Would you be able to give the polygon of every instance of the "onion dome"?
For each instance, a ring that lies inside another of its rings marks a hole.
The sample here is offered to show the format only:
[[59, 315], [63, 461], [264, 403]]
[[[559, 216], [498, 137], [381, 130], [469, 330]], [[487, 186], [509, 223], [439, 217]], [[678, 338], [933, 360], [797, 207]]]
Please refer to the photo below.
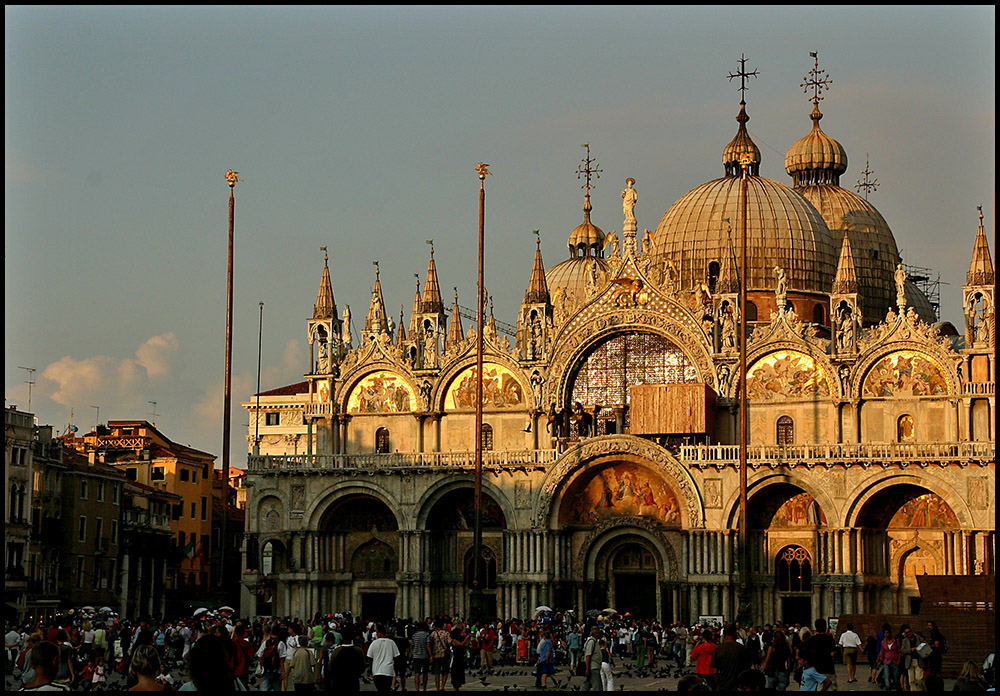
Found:
[[929, 324], [934, 324], [938, 322], [937, 312], [934, 306], [919, 286], [908, 278], [904, 286], [907, 302], [907, 306], [912, 308], [921, 320]]
[[759, 167], [761, 160], [761, 154], [759, 149], [749, 136], [746, 125], [750, 118], [746, 112], [746, 103], [741, 100], [740, 111], [736, 119], [740, 124], [736, 135], [730, 143], [723, 149], [723, 162], [727, 177], [738, 177], [742, 174], [741, 163], [744, 156], [750, 156], [750, 166], [749, 173], [753, 176], [759, 175]]
[[[774, 287], [774, 266], [780, 266], [785, 270], [790, 289], [799, 291], [828, 293], [835, 275], [839, 249], [818, 210], [797, 191], [776, 181], [752, 175], [747, 181], [748, 289], [767, 290]], [[727, 255], [739, 247], [738, 229], [743, 214], [740, 205], [740, 177], [728, 176], [704, 184], [688, 192], [669, 208], [659, 222], [655, 234], [655, 253], [671, 258], [678, 270], [678, 286], [682, 289], [695, 289], [710, 276], [717, 274]]]
[[814, 123], [811, 132], [792, 145], [787, 152], [785, 160], [785, 170], [793, 179], [793, 185], [797, 187], [814, 184], [839, 184], [840, 176], [847, 170], [848, 162], [846, 151], [839, 142], [823, 132], [819, 124], [823, 115], [815, 103], [810, 117]]
[[598, 253], [603, 249], [605, 242], [605, 235], [602, 230], [591, 222], [590, 213], [592, 209], [588, 194], [583, 205], [584, 219], [570, 234], [568, 240], [568, 247], [572, 256], [585, 256]]
[[578, 298], [583, 298], [586, 290], [586, 278], [591, 269], [591, 264], [596, 263], [599, 272], [606, 272], [609, 268], [608, 262], [604, 258], [588, 257], [566, 259], [546, 272], [546, 282], [554, 303], [557, 296], [557, 290], [559, 289]]

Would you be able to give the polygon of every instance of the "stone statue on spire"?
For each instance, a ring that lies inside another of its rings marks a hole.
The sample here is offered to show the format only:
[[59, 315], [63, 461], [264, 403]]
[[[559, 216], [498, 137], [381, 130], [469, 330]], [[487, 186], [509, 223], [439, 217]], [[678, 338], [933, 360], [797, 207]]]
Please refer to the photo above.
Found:
[[626, 254], [635, 254], [636, 247], [637, 222], [634, 211], [638, 198], [637, 190], [634, 187], [635, 179], [631, 177], [626, 179], [626, 188], [622, 190], [621, 194], [623, 201], [623, 208], [624, 220], [622, 229], [624, 241], [624, 249]]

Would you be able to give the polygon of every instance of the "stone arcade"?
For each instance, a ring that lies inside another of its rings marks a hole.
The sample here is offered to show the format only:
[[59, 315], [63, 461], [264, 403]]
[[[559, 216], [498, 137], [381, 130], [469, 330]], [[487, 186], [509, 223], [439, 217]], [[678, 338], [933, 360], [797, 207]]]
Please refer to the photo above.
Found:
[[848, 163], [844, 148], [821, 130], [818, 99], [813, 99], [812, 131], [790, 147], [784, 164], [793, 186], [759, 176], [760, 152], [748, 134], [746, 105], [740, 104], [738, 134], [723, 152], [725, 176], [696, 187], [667, 209], [655, 231], [638, 236], [635, 180], [625, 182], [621, 241], [593, 224], [588, 187], [581, 224], [568, 235], [569, 257], [546, 272], [538, 245], [512, 345], [499, 332], [491, 311], [484, 332], [484, 552], [472, 559], [472, 499], [476, 368], [474, 331], [463, 332], [457, 298], [449, 313], [442, 299], [432, 247], [422, 291], [418, 284], [408, 325], [388, 317], [377, 274], [359, 342], [350, 336], [348, 313], [337, 312], [327, 261], [308, 331], [310, 362], [303, 382], [260, 393], [244, 403], [250, 414], [243, 614], [305, 615], [342, 609], [378, 617], [466, 613], [472, 564], [480, 563], [497, 616], [529, 616], [539, 604], [582, 611], [611, 606], [669, 620], [735, 613], [739, 583], [737, 430], [739, 158], [750, 156], [748, 277], [749, 513], [753, 617], [756, 621], [804, 620], [855, 612], [910, 612], [918, 607], [918, 574], [994, 574], [995, 521], [995, 278], [981, 213], [963, 296], [964, 332], [939, 322], [922, 291], [907, 279], [891, 230], [868, 200], [838, 185]]

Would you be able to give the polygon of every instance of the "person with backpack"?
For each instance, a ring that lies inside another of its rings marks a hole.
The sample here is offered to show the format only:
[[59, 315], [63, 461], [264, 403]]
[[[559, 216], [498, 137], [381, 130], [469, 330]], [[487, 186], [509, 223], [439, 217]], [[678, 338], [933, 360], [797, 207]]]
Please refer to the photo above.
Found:
[[298, 636], [298, 643], [287, 663], [286, 679], [296, 692], [309, 692], [314, 690], [316, 681], [315, 662], [311, 652], [308, 648], [309, 637], [306, 633]]
[[236, 662], [234, 668], [234, 676], [245, 688], [249, 689], [249, 676], [251, 664], [254, 654], [253, 648], [246, 636], [247, 630], [246, 625], [241, 622], [234, 629], [232, 640], [236, 648]]
[[263, 672], [261, 686], [261, 690], [268, 691], [281, 690], [281, 683], [283, 664], [287, 653], [285, 644], [280, 638], [278, 624], [273, 624], [267, 631], [261, 644], [256, 653]]
[[439, 620], [434, 623], [434, 628], [430, 636], [430, 663], [431, 671], [435, 677], [435, 688], [439, 691], [443, 691], [447, 683], [449, 675], [451, 642], [450, 636], [444, 628], [443, 621]]
[[946, 639], [939, 629], [934, 621], [928, 621], [927, 624], [926, 636], [927, 642], [931, 649], [930, 653], [925, 659], [925, 674], [930, 674], [941, 675], [942, 664], [944, 655], [948, 650], [948, 644]]
[[360, 693], [360, 680], [365, 668], [365, 657], [362, 649], [354, 644], [357, 633], [354, 626], [348, 623], [343, 626], [341, 644], [333, 649], [325, 664], [325, 668], [322, 674], [322, 679], [327, 691], [332, 693], [355, 694]]
[[597, 691], [603, 688], [600, 675], [601, 656], [599, 648], [599, 643], [602, 633], [601, 629], [595, 625], [592, 629], [591, 634], [584, 643], [583, 649], [584, 673], [584, 682], [580, 690], [589, 691]]

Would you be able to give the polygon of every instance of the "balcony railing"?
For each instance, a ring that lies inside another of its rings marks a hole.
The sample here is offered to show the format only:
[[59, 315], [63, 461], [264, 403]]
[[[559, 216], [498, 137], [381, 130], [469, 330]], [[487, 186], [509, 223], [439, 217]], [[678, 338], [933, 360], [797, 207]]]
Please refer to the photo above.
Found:
[[141, 509], [130, 509], [122, 511], [122, 521], [125, 526], [146, 527], [160, 531], [170, 531], [169, 516], [161, 514], [152, 514], [145, 510]]
[[328, 417], [333, 415], [333, 402], [306, 402], [304, 405], [304, 413], [305, 417]]
[[[954, 461], [993, 462], [995, 457], [995, 442], [815, 444], [781, 446], [773, 445], [751, 445], [748, 449], [748, 463], [751, 467], [806, 466], [890, 466], [925, 465]], [[434, 453], [271, 455], [248, 456], [249, 473], [264, 473], [322, 471], [386, 471], [403, 469], [470, 468], [474, 466], [475, 454], [472, 450]], [[696, 468], [720, 468], [738, 465], [739, 445], [684, 445], [674, 451], [683, 464]], [[555, 448], [534, 450], [503, 450], [483, 452], [483, 466], [489, 468], [523, 467], [542, 468], [556, 461], [559, 453]]]
[[995, 382], [990, 381], [988, 382], [973, 382], [963, 384], [963, 394], [973, 396], [993, 396], [995, 393]]
[[[453, 452], [421, 453], [362, 454], [265, 455], [248, 457], [248, 468], [251, 472], [260, 473], [283, 471], [328, 470], [349, 470], [353, 469], [376, 470], [407, 468], [466, 468], [475, 466], [475, 451], [451, 451]], [[539, 467], [550, 463], [556, 459], [556, 449], [540, 449], [536, 450], [508, 450], [483, 452], [483, 465], [487, 467]]]
[[[946, 442], [942, 443], [872, 443], [850, 444], [838, 443], [778, 446], [774, 445], [753, 445], [748, 447], [747, 460], [751, 466], [844, 465], [925, 464], [959, 459], [966, 460], [991, 461], [995, 458], [995, 442]], [[681, 446], [679, 455], [682, 461], [698, 468], [737, 465], [739, 458], [739, 445], [695, 445], [691, 446]]]

